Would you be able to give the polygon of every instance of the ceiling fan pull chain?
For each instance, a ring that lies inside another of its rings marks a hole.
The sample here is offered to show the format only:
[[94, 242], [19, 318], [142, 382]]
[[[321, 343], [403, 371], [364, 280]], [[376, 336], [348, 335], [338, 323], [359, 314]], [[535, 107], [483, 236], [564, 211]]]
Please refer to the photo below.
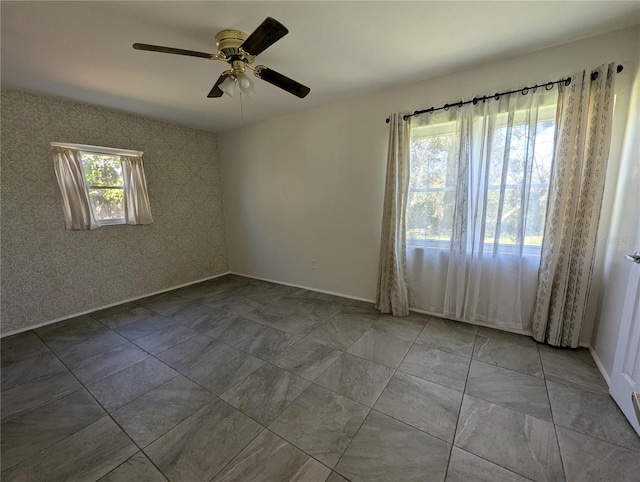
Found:
[[242, 119], [244, 119], [243, 104], [243, 98], [244, 96], [242, 92], [240, 92], [241, 116]]

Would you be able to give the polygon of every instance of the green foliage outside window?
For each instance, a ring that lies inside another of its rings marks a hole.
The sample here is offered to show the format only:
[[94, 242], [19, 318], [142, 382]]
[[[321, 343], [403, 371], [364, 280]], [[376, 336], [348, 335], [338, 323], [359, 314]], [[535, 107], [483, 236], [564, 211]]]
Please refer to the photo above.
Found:
[[124, 186], [121, 161], [118, 156], [81, 152], [81, 159], [95, 218], [99, 220], [120, 219], [124, 218]]
[[[509, 132], [506, 126], [496, 127], [488, 138], [490, 149], [486, 196], [486, 211], [478, 214], [484, 217], [485, 243], [505, 245], [520, 244], [519, 238], [524, 226], [524, 245], [541, 246], [543, 234], [555, 128], [555, 121], [539, 121], [535, 127], [535, 133], [529, 132], [524, 123], [514, 123]], [[407, 241], [450, 242], [452, 232], [457, 180], [457, 156], [454, 131], [436, 135], [416, 136], [412, 138], [410, 146], [410, 180], [406, 227]], [[527, 146], [531, 153], [531, 146], [535, 147], [527, 170]], [[501, 213], [499, 208], [501, 195], [503, 199]], [[530, 185], [530, 189], [525, 189], [524, 185]], [[495, 233], [499, 225], [500, 231]]]
[[455, 164], [449, 161], [454, 141], [453, 135], [443, 135], [412, 140], [411, 145], [410, 180], [407, 220], [407, 239], [425, 239], [433, 241], [449, 241], [451, 235], [456, 176]]

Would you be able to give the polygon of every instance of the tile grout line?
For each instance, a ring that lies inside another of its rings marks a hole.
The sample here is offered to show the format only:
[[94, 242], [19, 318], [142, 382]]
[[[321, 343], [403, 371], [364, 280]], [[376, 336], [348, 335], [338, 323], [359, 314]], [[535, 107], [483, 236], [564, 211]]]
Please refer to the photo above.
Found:
[[[510, 410], [526, 416], [554, 424], [553, 419], [550, 421], [539, 416], [524, 412], [514, 407], [510, 407], [496, 401], [488, 400], [477, 394], [468, 393], [468, 395], [478, 399]], [[481, 363], [486, 365], [504, 369], [528, 377], [542, 381], [549, 404], [549, 411], [552, 416], [552, 411], [546, 384], [544, 377], [537, 377], [503, 367], [485, 362], [477, 359], [472, 359], [471, 362]], [[468, 375], [465, 384], [465, 394], [467, 394], [466, 389], [466, 385], [468, 381]], [[470, 363], [468, 374], [470, 373], [471, 364]]]
[[[61, 370], [59, 371], [55, 371], [41, 375], [29, 380], [22, 381], [11, 387], [7, 389], [0, 392], [2, 394], [9, 391], [31, 382], [34, 382], [42, 379], [48, 376], [54, 375], [63, 371]], [[43, 354], [36, 354], [19, 361], [21, 362], [41, 355]], [[18, 415], [20, 416], [5, 421], [0, 423], [4, 424], [21, 417], [22, 415]], [[57, 358], [59, 359], [55, 353], [45, 344], [48, 351]], [[28, 413], [40, 407], [37, 407], [24, 413], [23, 415]], [[68, 368], [63, 364], [64, 368]], [[27, 332], [20, 332], [23, 333], [29, 333]], [[53, 400], [57, 400], [57, 398]]]
[[[345, 395], [339, 393], [316, 383], [316, 380], [319, 378], [335, 364], [347, 352], [343, 352], [318, 376], [311, 383], [299, 396], [287, 406], [287, 408], [292, 405], [295, 401], [313, 385], [315, 385], [336, 395], [342, 397], [368, 409], [367, 413], [358, 427], [353, 436], [338, 459], [333, 468], [330, 467], [312, 455], [308, 453], [291, 441], [284, 437], [274, 432], [273, 433], [325, 466], [329, 468], [331, 472], [335, 472], [335, 468], [348, 448], [348, 447], [359, 431], [361, 427], [371, 411], [373, 407], [370, 407]], [[285, 408], [271, 423], [275, 422], [286, 409]]]
[[[140, 446], [132, 439], [124, 428], [111, 416], [111, 412], [102, 405], [89, 389], [89, 385], [96, 383], [117, 374], [126, 369], [136, 365], [144, 361], [149, 357], [154, 358], [159, 362], [167, 366], [176, 372], [178, 374], [174, 376], [155, 387], [132, 399], [126, 403], [112, 410], [114, 412], [132, 403], [158, 388], [172, 381], [179, 376], [182, 376], [216, 397], [217, 395], [189, 378], [163, 361], [159, 359], [153, 354], [135, 344], [132, 340], [126, 340], [144, 351], [150, 356], [133, 364], [123, 368], [115, 372], [100, 379], [94, 380], [90, 383], [86, 384], [79, 379], [75, 374], [41, 338], [34, 331], [34, 333], [52, 352], [61, 362], [68, 372], [76, 378], [81, 385], [83, 389], [87, 391], [98, 404], [116, 424], [132, 441], [144, 455], [144, 448], [154, 442], [163, 435], [175, 427], [173, 427], [162, 434], [144, 447]], [[115, 330], [107, 326], [106, 328], [119, 335]], [[176, 426], [178, 425], [191, 416], [192, 414], [179, 422]], [[96, 321], [100, 323], [99, 320], [94, 320]]]
[[52, 374], [68, 372], [70, 374], [80, 383], [81, 387], [66, 394], [57, 397], [42, 405], [38, 406], [26, 411], [20, 415], [9, 420], [2, 422], [2, 425], [13, 421], [36, 410], [46, 406], [69, 395], [77, 392], [82, 389], [86, 389], [85, 385], [75, 376], [68, 367], [51, 348], [34, 330], [30, 330], [51, 353], [51, 354], [57, 358], [64, 368], [64, 371], [54, 372], [19, 384], [7, 390], [8, 391], [23, 385], [32, 381], [37, 381], [47, 376]]
[[[240, 454], [249, 445], [261, 434], [266, 430], [272, 433], [314, 460], [326, 467], [333, 473], [333, 469], [304, 450], [288, 439], [272, 431], [269, 426], [278, 419], [281, 414], [285, 411], [303, 395], [311, 386], [315, 384], [315, 380], [311, 381], [290, 371], [280, 367], [269, 361], [258, 358], [265, 363], [260, 367], [253, 371], [223, 392], [223, 394], [235, 387], [260, 368], [267, 364], [291, 374], [292, 375], [310, 382], [308, 386], [281, 410], [279, 414], [267, 425], [265, 425], [255, 419], [250, 415], [232, 405], [220, 396], [216, 395], [220, 400], [249, 418], [255, 422], [263, 428], [257, 435], [253, 438], [240, 450], [235, 454], [233, 458], [218, 471], [210, 480], [212, 480], [225, 470]], [[329, 369], [342, 355], [342, 354], [334, 360], [325, 371]], [[296, 342], [286, 348], [287, 349], [296, 344]], [[237, 350], [247, 354], [249, 354], [239, 349]], [[319, 378], [320, 374], [316, 379]]]
[[[528, 477], [521, 474], [496, 462], [464, 449], [455, 445], [455, 437], [462, 413], [461, 414], [461, 409], [465, 396], [468, 395], [473, 397], [473, 395], [467, 394], [466, 389], [471, 366], [471, 362], [468, 368], [462, 400], [461, 401], [459, 414], [456, 425], [454, 436], [454, 440], [451, 445], [451, 449], [447, 465], [447, 472], [448, 474], [451, 459], [451, 455], [454, 447], [459, 449], [483, 460], [489, 463], [497, 466], [507, 471], [527, 480], [533, 480]], [[474, 397], [492, 404], [502, 406], [493, 402], [487, 401], [478, 397]], [[515, 410], [504, 407], [515, 412], [520, 413]], [[476, 334], [476, 341], [478, 336], [484, 336]], [[475, 352], [475, 340], [474, 342], [474, 354]]]
[[[489, 362], [473, 356], [475, 353], [475, 347], [472, 356], [470, 360], [489, 365], [520, 374], [540, 379], [544, 379], [544, 376], [538, 376], [527, 373], [516, 369], [503, 366], [496, 363]], [[542, 374], [544, 373], [541, 365]]]
[[[457, 426], [457, 422], [454, 431], [454, 439], [450, 442], [419, 427], [417, 427], [405, 421], [399, 419], [393, 416], [376, 409], [375, 406], [380, 398], [395, 375], [399, 372], [407, 375], [412, 376], [447, 389], [455, 391], [462, 395], [460, 403], [460, 407], [461, 407], [464, 396], [464, 392], [438, 383], [433, 381], [424, 379], [418, 376], [403, 371], [399, 368], [408, 354], [411, 348], [410, 347], [395, 371], [387, 384], [370, 410], [374, 411], [399, 422], [422, 432], [428, 435], [444, 442], [453, 447], [453, 443], [455, 439], [455, 433]], [[470, 367], [470, 362], [467, 371], [467, 377]], [[426, 346], [424, 345], [417, 344], [420, 346]], [[460, 411], [459, 407], [458, 414]], [[466, 378], [465, 383], [466, 385]]]
[[449, 456], [447, 462], [447, 466], [445, 472], [445, 480], [448, 474], [451, 461], [452, 453], [454, 447], [458, 447], [455, 444], [458, 427], [462, 414], [462, 406], [464, 402], [468, 380], [469, 375], [473, 358], [473, 354], [475, 351], [476, 342], [478, 337], [476, 329], [476, 333], [474, 339], [474, 346], [472, 352], [472, 356], [469, 362], [467, 369], [467, 374], [466, 374], [464, 387], [462, 393], [462, 395], [458, 409], [458, 415], [454, 429], [453, 438], [449, 451]]
[[[70, 374], [77, 380], [81, 387], [78, 391], [82, 389], [86, 391], [102, 409], [111, 420], [118, 428], [130, 441], [138, 450], [136, 453], [141, 452], [158, 471], [164, 476], [164, 474], [149, 457], [147, 457], [143, 450], [129, 435], [123, 428], [113, 417], [111, 414], [90, 391], [86, 385], [80, 380], [58, 356], [40, 336], [34, 331], [34, 333], [54, 354], [65, 367]], [[76, 431], [72, 434], [49, 446], [45, 450], [57, 445], [61, 442], [78, 433], [85, 428], [91, 425], [90, 424]], [[105, 473], [103, 477], [114, 470], [132, 457], [136, 455], [135, 453], [130, 457], [129, 457], [112, 469]], [[30, 457], [24, 460], [28, 460], [34, 457]], [[38, 456], [42, 451], [37, 454]]]
[[[248, 415], [234, 407], [230, 404], [224, 400], [207, 388], [201, 385], [178, 370], [172, 367], [160, 359], [155, 355], [140, 347], [143, 350], [149, 352], [149, 356], [154, 358], [158, 361], [168, 366], [172, 369], [176, 371], [177, 375], [146, 392], [135, 398], [123, 405], [114, 410], [118, 410], [140, 398], [146, 395], [157, 388], [173, 380], [179, 376], [182, 376], [188, 380], [212, 395], [213, 399], [208, 402], [201, 407], [197, 410], [178, 422], [178, 423], [157, 437], [151, 442], [144, 447], [147, 447], [154, 443], [159, 439], [174, 429], [192, 416], [205, 406], [209, 405], [215, 401], [215, 399], [219, 400], [223, 403], [227, 404], [233, 409], [238, 411], [252, 420], [262, 427], [262, 430], [243, 447], [232, 459], [229, 463], [240, 453], [261, 433], [267, 428], [252, 418]], [[110, 417], [116, 424], [129, 438], [144, 456], [162, 475], [165, 479], [169, 480], [164, 473], [155, 463], [151, 458], [147, 456], [146, 452], [144, 452], [144, 448], [139, 446], [129, 435], [124, 428], [120, 426], [117, 421], [113, 419], [110, 412], [103, 407], [96, 399], [96, 401]], [[205, 360], [198, 364], [194, 365], [194, 367], [190, 367], [189, 370], [200, 364], [205, 363], [211, 359], [225, 352], [228, 348], [232, 348], [232, 346], [225, 343], [220, 340], [214, 338], [209, 336], [212, 339], [222, 344], [226, 345], [226, 348], [221, 352]], [[161, 352], [157, 353], [158, 355], [180, 344], [190, 340], [192, 337], [190, 339], [184, 340]], [[173, 320], [173, 317], [166, 317], [166, 316], [150, 310], [155, 313], [168, 319], [171, 319], [182, 326], [186, 326], [181, 323], [177, 320]], [[95, 399], [87, 387], [83, 385], [83, 386], [91, 395]], [[219, 470], [212, 478], [212, 479], [216, 477], [220, 472]], [[116, 331], [108, 327], [106, 328], [110, 329], [115, 332]], [[199, 334], [204, 334], [195, 330]], [[133, 341], [129, 340], [131, 343], [135, 343]], [[252, 372], [246, 376], [249, 376]], [[228, 465], [226, 463], [225, 467]], [[223, 467], [221, 470], [225, 469]], [[244, 376], [243, 381], [245, 377]]]
[[[617, 442], [610, 441], [590, 433], [586, 433], [571, 427], [570, 427], [556, 423], [553, 414], [553, 408], [552, 411], [552, 418], [559, 449], [560, 447], [559, 439], [557, 433], [557, 428], [559, 427], [582, 435], [607, 444], [635, 453], [640, 453], [640, 449], [636, 450], [628, 447]], [[585, 386], [580, 386], [572, 385], [560, 380], [550, 380], [545, 377], [545, 387], [547, 391], [547, 395], [549, 399], [550, 407], [552, 407], [548, 388], [548, 382], [554, 383], [573, 390], [584, 392], [596, 397], [606, 398], [611, 400], [612, 398], [609, 394], [593, 391]], [[615, 408], [619, 411], [621, 416], [624, 417], [619, 406], [615, 403]], [[562, 452], [560, 449], [561, 458], [564, 467], [564, 459], [562, 456]], [[543, 346], [547, 345], [541, 344]]]
[[[414, 341], [407, 351], [398, 365], [398, 368], [396, 368], [376, 399], [372, 404], [362, 422], [347, 445], [338, 459], [334, 467], [334, 472], [336, 468], [342, 460], [344, 456], [347, 452], [353, 441], [357, 436], [361, 429], [364, 424], [373, 410], [378, 401], [386, 389], [388, 385], [398, 371], [404, 360], [415, 343]], [[422, 329], [424, 329], [430, 321], [431, 317], [428, 317], [427, 321]], [[398, 421], [404, 423], [410, 427], [416, 428], [404, 422]], [[342, 476], [342, 473], [335, 471], [338, 473]], [[380, 413], [382, 412], [378, 412], [376, 409], [376, 412]], [[416, 339], [420, 336], [418, 335]]]
[[114, 472], [119, 468], [125, 465], [126, 463], [137, 455], [140, 454], [153, 465], [161, 476], [168, 482], [169, 479], [166, 476], [144, 452], [141, 448], [140, 450], [128, 458], [108, 472], [95, 481], [100, 482], [101, 481], [110, 474]]
[[[197, 332], [200, 334], [207, 336], [212, 339], [226, 345], [227, 347], [232, 348], [240, 352], [257, 359], [273, 366], [277, 368], [288, 372], [295, 376], [303, 379], [308, 380], [303, 377], [301, 377], [295, 373], [291, 371], [278, 366], [271, 361], [260, 358], [253, 354], [237, 347], [237, 345], [243, 342], [246, 338], [246, 337], [234, 345], [225, 342], [210, 335], [208, 335], [204, 332]], [[222, 352], [211, 357], [206, 360], [203, 360], [188, 369], [190, 370], [201, 365], [222, 354]], [[226, 390], [225, 392], [232, 388], [249, 376], [259, 368], [248, 374]], [[306, 337], [302, 337], [301, 339], [294, 342], [286, 347], [284, 351], [285, 351], [304, 339]], [[184, 376], [195, 383], [196, 383], [203, 388], [207, 389], [206, 388], [190, 378], [185, 374], [176, 370], [177, 371]], [[267, 324], [259, 323], [264, 326], [268, 326]], [[329, 347], [337, 351], [341, 351], [331, 347]], [[285, 333], [290, 334], [289, 332], [282, 332]], [[315, 380], [310, 382], [314, 383]], [[334, 360], [333, 364], [337, 360]], [[248, 321], [253, 321], [252, 319]], [[220, 310], [223, 311], [225, 310]], [[258, 323], [260, 322], [255, 322]], [[278, 331], [283, 331], [279, 330]], [[173, 345], [176, 346], [178, 345]], [[150, 355], [153, 356], [155, 355]]]
[[544, 364], [542, 360], [542, 356], [540, 352], [540, 346], [538, 346], [538, 357], [539, 357], [543, 372], [543, 377], [545, 386], [545, 390], [549, 404], [550, 409], [554, 435], [555, 435], [555, 440], [558, 448], [558, 452], [559, 456], [564, 477], [567, 478], [567, 476], [564, 458], [561, 451], [559, 439], [557, 431], [557, 426], [555, 422], [555, 419], [553, 407], [551, 403], [548, 387], [548, 381], [544, 367]]
[[[255, 440], [264, 432], [267, 428], [260, 424], [261, 430], [257, 433], [255, 437], [253, 437], [243, 446], [241, 448], [228, 462], [208, 480], [212, 481], [237, 459], [236, 458]], [[233, 409], [237, 410], [237, 409], [229, 404]], [[221, 399], [224, 403], [228, 403]]]
[[[259, 425], [264, 429], [253, 438], [217, 473], [213, 478], [220, 474], [230, 464], [236, 459], [239, 454], [265, 430], [267, 430], [291, 445], [316, 461], [326, 467], [333, 472], [333, 469], [324, 463], [305, 451], [294, 443], [282, 436], [277, 434], [268, 428], [273, 422], [305, 392], [311, 385], [316, 384], [315, 380], [323, 374], [318, 375], [314, 380], [309, 380], [291, 371], [284, 368], [278, 366], [271, 361], [262, 359], [233, 345], [227, 345], [227, 346], [247, 355], [251, 356], [264, 362], [262, 366], [243, 377], [234, 384], [219, 395], [215, 394], [205, 387], [201, 385], [196, 381], [190, 378], [185, 374], [181, 372], [178, 372], [189, 380], [211, 393], [217, 398], [253, 421]], [[222, 395], [241, 383], [247, 378], [253, 374], [256, 370], [266, 365], [270, 365], [280, 370], [282, 370], [296, 377], [306, 381], [310, 382], [308, 386], [294, 399], [289, 403], [284, 408], [273, 421], [270, 422], [269, 425], [264, 425], [250, 415], [221, 398]], [[331, 348], [342, 353], [324, 370], [326, 371], [345, 353], [332, 347]], [[216, 357], [221, 354], [217, 354], [217, 355], [199, 363], [190, 368], [191, 369], [195, 367], [203, 364], [212, 359]], [[283, 352], [287, 350], [305, 338], [305, 336], [285, 348]], [[331, 390], [327, 389], [327, 390], [340, 396], [345, 396]], [[223, 343], [222, 341], [206, 335], [213, 339]], [[325, 390], [327, 388], [317, 385]], [[355, 402], [361, 405], [363, 405], [359, 402]], [[329, 319], [337, 315], [337, 314], [329, 318]], [[262, 325], [270, 326], [266, 324]], [[198, 333], [205, 334], [200, 332]], [[173, 427], [171, 430], [176, 427]], [[348, 399], [348, 397], [344, 397]]]

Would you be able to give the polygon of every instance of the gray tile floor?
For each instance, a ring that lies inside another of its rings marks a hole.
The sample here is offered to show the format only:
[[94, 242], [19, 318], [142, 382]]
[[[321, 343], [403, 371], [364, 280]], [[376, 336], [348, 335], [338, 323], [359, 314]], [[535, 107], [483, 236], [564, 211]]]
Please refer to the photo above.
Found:
[[559, 350], [536, 344], [531, 338], [420, 315], [396, 319], [377, 313], [370, 304], [235, 276], [224, 277], [2, 339], [2, 370], [2, 480], [189, 481], [425, 481], [625, 481], [640, 480], [640, 441], [608, 394], [606, 386], [587, 350]]

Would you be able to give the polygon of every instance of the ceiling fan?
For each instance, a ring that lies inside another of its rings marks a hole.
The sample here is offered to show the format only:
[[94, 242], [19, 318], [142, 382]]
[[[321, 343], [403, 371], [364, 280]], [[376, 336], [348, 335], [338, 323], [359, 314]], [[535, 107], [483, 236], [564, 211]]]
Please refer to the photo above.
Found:
[[257, 56], [287, 34], [289, 29], [271, 17], [267, 17], [250, 35], [238, 30], [227, 29], [219, 32], [215, 36], [218, 53], [214, 54], [168, 47], [138, 43], [133, 44], [133, 49], [190, 56], [227, 62], [232, 67], [220, 75], [207, 97], [212, 98], [220, 97], [225, 93], [232, 96], [238, 87], [244, 95], [251, 95], [253, 91], [253, 81], [245, 74], [246, 69], [252, 70], [255, 76], [302, 99], [310, 92], [310, 88], [299, 83], [263, 65], [252, 66]]

